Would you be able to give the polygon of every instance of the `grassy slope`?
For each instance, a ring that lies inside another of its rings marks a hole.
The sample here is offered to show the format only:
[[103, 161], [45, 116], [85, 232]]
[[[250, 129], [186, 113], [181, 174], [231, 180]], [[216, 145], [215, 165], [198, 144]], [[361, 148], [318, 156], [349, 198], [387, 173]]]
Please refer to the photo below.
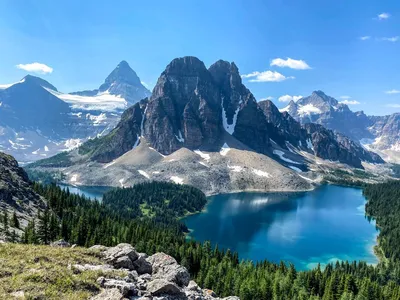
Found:
[[[85, 248], [54, 248], [47, 246], [27, 245], [6, 243], [8, 244], [0, 244], [0, 299], [14, 299], [13, 293], [23, 291], [26, 299], [86, 299], [95, 294], [99, 293], [100, 289], [99, 285], [96, 283], [96, 279], [101, 276], [111, 276], [99, 271], [86, 271], [79, 274], [67, 265], [82, 264], [92, 264], [97, 265], [102, 264], [98, 255]], [[117, 273], [122, 271], [114, 271]]]

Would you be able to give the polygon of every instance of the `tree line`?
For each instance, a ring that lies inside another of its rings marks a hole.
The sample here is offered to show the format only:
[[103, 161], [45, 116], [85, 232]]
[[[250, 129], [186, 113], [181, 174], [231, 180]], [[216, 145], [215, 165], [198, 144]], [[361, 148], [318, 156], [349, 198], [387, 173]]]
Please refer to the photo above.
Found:
[[[22, 238], [24, 243], [47, 243], [59, 237], [82, 246], [101, 244], [108, 246], [123, 242], [131, 243], [140, 251], [150, 254], [161, 251], [169, 254], [177, 259], [179, 263], [187, 267], [193, 278], [203, 287], [214, 290], [219, 296], [238, 295], [242, 300], [259, 299], [288, 299], [359, 300], [400, 299], [400, 266], [396, 258], [395, 250], [387, 252], [388, 262], [373, 266], [368, 265], [364, 262], [344, 262], [328, 265], [324, 268], [318, 267], [308, 271], [297, 271], [294, 266], [283, 263], [277, 264], [265, 260], [257, 263], [239, 260], [238, 253], [211, 247], [209, 242], [200, 243], [195, 241], [187, 241], [178, 222], [161, 222], [156, 216], [162, 214], [161, 210], [153, 209], [151, 214], [144, 214], [142, 204], [153, 205], [160, 208], [176, 207], [180, 214], [163, 215], [176, 218], [190, 209], [199, 210], [203, 204], [198, 190], [174, 184], [170, 189], [171, 193], [181, 194], [181, 199], [173, 200], [175, 196], [161, 191], [170, 188], [162, 183], [146, 183], [130, 189], [113, 190], [102, 202], [91, 200], [83, 196], [73, 194], [55, 185], [42, 185], [35, 182], [34, 189], [48, 200], [48, 209], [39, 213], [37, 217], [26, 228]], [[378, 207], [385, 206], [377, 193], [373, 198], [366, 187], [365, 193], [369, 200], [368, 211], [377, 221], [382, 233], [385, 226], [392, 226], [381, 213], [386, 213], [385, 209], [373, 210], [371, 204], [377, 202]], [[395, 234], [387, 245], [395, 245], [392, 239], [399, 236]], [[397, 194], [386, 194], [385, 200]], [[393, 212], [399, 221], [400, 212]]]

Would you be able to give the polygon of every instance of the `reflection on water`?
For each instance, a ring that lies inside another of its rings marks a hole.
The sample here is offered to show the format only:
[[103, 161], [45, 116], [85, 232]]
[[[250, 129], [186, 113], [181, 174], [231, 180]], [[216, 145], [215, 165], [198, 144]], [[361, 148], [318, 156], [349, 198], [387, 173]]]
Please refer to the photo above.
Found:
[[278, 262], [282, 260], [293, 262], [299, 269], [307, 269], [313, 267], [319, 262], [323, 265], [330, 262], [345, 260], [362, 260], [372, 263], [378, 262], [372, 251], [377, 234], [374, 224], [369, 223], [364, 216], [364, 207], [365, 200], [360, 189], [326, 185], [311, 192], [301, 193], [273, 193], [267, 194], [245, 193], [211, 196], [205, 212], [187, 217], [184, 221], [192, 231], [190, 236], [200, 241], [209, 240], [223, 248], [229, 248], [239, 252], [240, 257], [256, 261], [266, 259]]

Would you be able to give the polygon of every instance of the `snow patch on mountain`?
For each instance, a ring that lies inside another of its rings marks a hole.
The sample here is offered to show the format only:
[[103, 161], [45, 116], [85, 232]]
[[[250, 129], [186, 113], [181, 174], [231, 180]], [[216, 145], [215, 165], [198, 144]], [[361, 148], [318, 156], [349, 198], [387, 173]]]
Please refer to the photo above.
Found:
[[280, 159], [286, 162], [296, 164], [300, 164], [302, 163], [296, 162], [294, 161], [284, 157], [284, 152], [280, 150], [273, 150], [273, 154], [274, 154], [280, 157]]
[[108, 90], [104, 92], [97, 94], [93, 96], [84, 96], [78, 95], [66, 94], [59, 92], [46, 88], [47, 91], [69, 104], [73, 110], [87, 110], [114, 111], [123, 110], [127, 108], [128, 104], [126, 100], [119, 95], [114, 95], [110, 94]]
[[74, 149], [78, 147], [82, 144], [82, 140], [80, 139], [69, 139], [64, 142], [64, 146], [65, 146], [67, 151], [73, 150]]
[[101, 113], [100, 115], [93, 115], [89, 113], [86, 114], [86, 119], [88, 119], [92, 121], [94, 126], [98, 126], [102, 123], [107, 120], [107, 117], [105, 113]]
[[179, 184], [183, 184], [183, 181], [185, 181], [181, 178], [177, 176], [173, 176], [169, 179], [172, 180], [174, 183]]
[[302, 172], [302, 170], [298, 168], [293, 166], [290, 166], [288, 167], [297, 172]]
[[18, 82], [17, 82], [10, 84], [0, 84], [0, 90], [9, 88], [10, 87], [16, 84], [22, 83], [25, 82], [25, 78], [23, 78], [23, 79]]
[[176, 138], [179, 142], [184, 143], [185, 140], [184, 139], [180, 130], [178, 131], [178, 135], [175, 135]]
[[198, 150], [194, 150], [194, 154], [195, 153], [201, 157], [205, 160], [207, 161], [210, 160], [210, 155], [202, 152], [203, 151]]
[[255, 169], [253, 169], [252, 172], [257, 175], [260, 176], [269, 178], [272, 176], [269, 173], [261, 170]]
[[148, 179], [150, 179], [150, 175], [144, 171], [142, 170], [138, 170], [138, 171], [140, 174]]
[[220, 151], [220, 155], [225, 156], [226, 156], [228, 152], [229, 152], [231, 148], [226, 144], [228, 143], [224, 143], [224, 144], [221, 149]]
[[299, 107], [298, 112], [300, 116], [302, 116], [314, 114], [319, 114], [323, 112], [317, 107], [311, 104], [306, 104], [308, 105], [300, 106]]
[[226, 113], [225, 109], [223, 105], [223, 99], [221, 102], [222, 112], [223, 127], [231, 136], [234, 132], [237, 120], [237, 118], [240, 108], [241, 103], [242, 105], [242, 101], [240, 100], [233, 116], [232, 124], [228, 124], [227, 116]]
[[234, 172], [241, 172], [243, 169], [243, 167], [234, 165], [233, 166], [229, 166], [228, 164], [228, 168]]

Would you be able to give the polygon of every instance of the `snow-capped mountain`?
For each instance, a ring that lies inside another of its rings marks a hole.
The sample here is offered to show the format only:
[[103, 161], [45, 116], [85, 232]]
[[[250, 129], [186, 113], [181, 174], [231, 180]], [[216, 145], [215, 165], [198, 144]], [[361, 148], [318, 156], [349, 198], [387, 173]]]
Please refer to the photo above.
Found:
[[30, 162], [44, 157], [48, 157], [61, 151], [70, 150], [78, 146], [87, 139], [103, 135], [113, 128], [118, 122], [122, 113], [127, 107], [151, 93], [140, 83], [140, 79], [124, 60], [109, 75], [98, 90], [79, 92], [69, 94], [58, 91], [56, 87], [48, 82], [38, 77], [28, 75], [17, 83], [0, 85], [0, 150], [12, 154], [19, 162]]
[[135, 72], [126, 61], [121, 61], [113, 71], [108, 76], [103, 84], [98, 89], [75, 92], [71, 93], [68, 95], [59, 95], [60, 98], [73, 105], [74, 108], [92, 109], [97, 108], [103, 110], [123, 110], [141, 100], [151, 95], [151, 92], [142, 84], [140, 79]]
[[327, 128], [341, 133], [356, 141], [358, 141], [368, 149], [379, 152], [386, 160], [398, 162], [400, 157], [400, 113], [396, 113], [388, 116], [366, 116], [363, 111], [354, 112], [350, 110], [348, 106], [325, 94], [321, 91], [314, 91], [311, 96], [305, 97], [300, 99], [296, 102], [292, 101], [284, 108], [279, 111], [283, 112], [287, 112], [294, 118], [302, 124], [311, 123], [315, 123], [320, 124]]
[[384, 162], [379, 156], [365, 149], [355, 142], [320, 125], [310, 123], [302, 126], [286, 112], [281, 113], [272, 102], [258, 102], [242, 82], [237, 66], [233, 63], [219, 60], [208, 68], [197, 57], [181, 57], [173, 60], [161, 74], [151, 96], [136, 103], [124, 112], [118, 125], [107, 135], [88, 141], [73, 151], [39, 161], [29, 167], [49, 168], [53, 170], [61, 165], [69, 183], [87, 185], [108, 185], [123, 186], [147, 180], [170, 180], [180, 183], [192, 184], [209, 193], [248, 189], [255, 190], [287, 190], [308, 189], [313, 180], [300, 174], [330, 163], [335, 167], [344, 165], [348, 168], [364, 168], [364, 164], [379, 164]]

